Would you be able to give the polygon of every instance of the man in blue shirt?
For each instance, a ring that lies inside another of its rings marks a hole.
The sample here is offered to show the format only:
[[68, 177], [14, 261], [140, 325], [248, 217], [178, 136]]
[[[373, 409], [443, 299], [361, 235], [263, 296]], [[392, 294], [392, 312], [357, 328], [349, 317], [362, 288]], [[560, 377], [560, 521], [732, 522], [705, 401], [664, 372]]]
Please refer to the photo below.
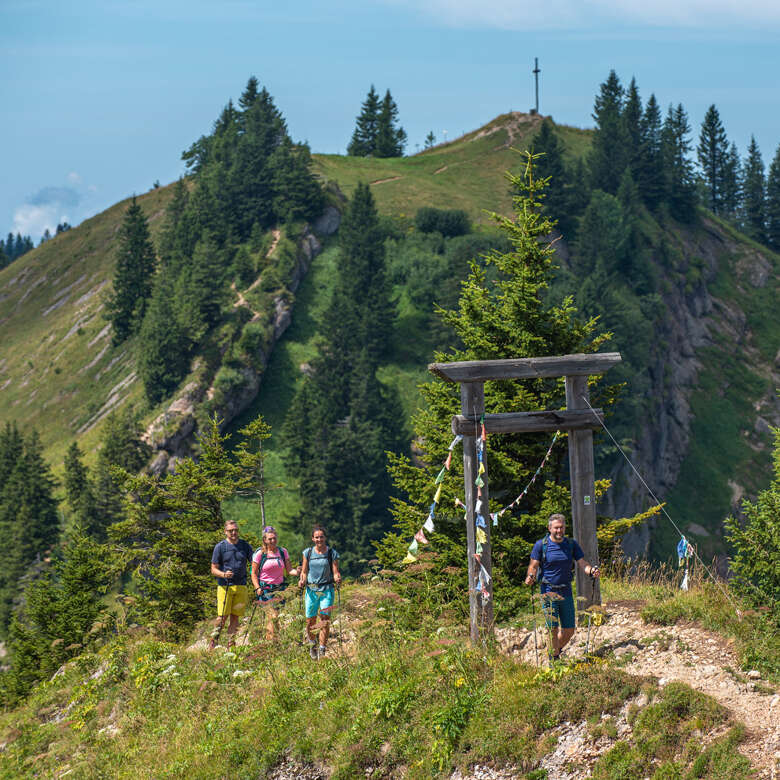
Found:
[[217, 605], [218, 617], [216, 626], [211, 636], [210, 649], [214, 650], [226, 618], [229, 614], [228, 635], [228, 648], [233, 646], [240, 616], [244, 614], [247, 601], [247, 566], [251, 563], [253, 551], [250, 545], [239, 537], [238, 526], [235, 521], [227, 521], [224, 528], [225, 538], [216, 545], [213, 551], [211, 563], [211, 574], [216, 577], [218, 582], [217, 595]]
[[547, 625], [551, 630], [553, 660], [558, 659], [563, 648], [572, 638], [575, 628], [575, 614], [571, 583], [573, 578], [574, 565], [580, 566], [592, 578], [600, 577], [599, 567], [586, 563], [581, 546], [574, 540], [565, 537], [565, 517], [561, 514], [552, 514], [548, 522], [548, 533], [545, 538], [537, 541], [532, 550], [525, 583], [532, 586], [541, 572], [540, 593], [553, 593], [561, 598], [550, 601], [544, 611]]

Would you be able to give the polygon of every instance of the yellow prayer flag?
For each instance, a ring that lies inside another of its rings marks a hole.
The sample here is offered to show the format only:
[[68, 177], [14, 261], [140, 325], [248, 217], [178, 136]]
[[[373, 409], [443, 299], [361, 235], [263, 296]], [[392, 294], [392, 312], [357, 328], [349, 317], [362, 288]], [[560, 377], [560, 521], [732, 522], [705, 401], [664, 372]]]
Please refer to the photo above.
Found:
[[407, 553], [406, 557], [403, 559], [402, 564], [408, 564], [416, 562], [417, 558], [413, 555], [411, 553]]
[[438, 504], [440, 499], [441, 491], [442, 487], [440, 483], [435, 494], [433, 501]]
[[484, 463], [480, 462], [479, 466], [478, 473], [481, 474], [485, 473], [485, 470]]
[[487, 539], [485, 531], [481, 528], [476, 528], [476, 541], [482, 544], [487, 543]]

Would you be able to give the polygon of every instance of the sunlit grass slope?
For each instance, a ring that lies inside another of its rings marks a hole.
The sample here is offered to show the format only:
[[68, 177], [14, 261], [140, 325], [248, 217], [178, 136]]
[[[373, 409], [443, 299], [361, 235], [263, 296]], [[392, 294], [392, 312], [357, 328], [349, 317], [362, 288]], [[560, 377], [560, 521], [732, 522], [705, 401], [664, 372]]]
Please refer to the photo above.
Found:
[[[104, 297], [108, 294], [114, 270], [117, 233], [129, 204], [125, 200], [26, 254], [0, 272], [0, 421], [15, 421], [24, 432], [35, 427], [40, 434], [50, 462], [60, 462], [69, 443], [76, 437], [82, 438], [82, 449], [90, 450], [96, 438], [96, 423], [111, 409], [141, 398], [142, 389], [136, 378], [133, 356], [127, 346], [111, 347], [109, 324], [103, 319]], [[163, 187], [138, 197], [155, 239], [162, 225], [165, 208], [172, 195], [172, 187]]]

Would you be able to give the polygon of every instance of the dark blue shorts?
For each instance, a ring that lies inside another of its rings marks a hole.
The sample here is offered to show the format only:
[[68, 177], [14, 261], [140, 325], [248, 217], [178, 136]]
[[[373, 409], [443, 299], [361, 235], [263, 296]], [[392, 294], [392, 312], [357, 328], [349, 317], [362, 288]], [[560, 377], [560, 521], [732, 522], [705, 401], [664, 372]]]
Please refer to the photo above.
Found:
[[575, 628], [575, 613], [573, 596], [570, 591], [567, 595], [562, 594], [562, 600], [546, 601], [542, 595], [542, 610], [544, 614], [546, 623], [548, 628], [556, 628], [559, 626], [564, 629]]

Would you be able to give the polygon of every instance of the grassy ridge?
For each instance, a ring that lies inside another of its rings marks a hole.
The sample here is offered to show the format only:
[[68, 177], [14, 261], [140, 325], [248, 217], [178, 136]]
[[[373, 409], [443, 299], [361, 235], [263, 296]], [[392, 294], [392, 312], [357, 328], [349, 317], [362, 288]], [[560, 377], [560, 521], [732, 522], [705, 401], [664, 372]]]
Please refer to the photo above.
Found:
[[[82, 449], [89, 453], [98, 438], [93, 423], [113, 405], [140, 401], [143, 389], [135, 378], [134, 356], [128, 346], [111, 347], [109, 325], [102, 317], [103, 299], [109, 290], [114, 268], [115, 236], [129, 204], [123, 201], [72, 229], [60, 234], [0, 271], [0, 330], [3, 336], [0, 357], [0, 421], [15, 420], [22, 430], [39, 429], [49, 462], [60, 464], [69, 443], [79, 435]], [[137, 198], [147, 217], [152, 235], [156, 237], [162, 225], [165, 208], [172, 195], [172, 187], [164, 187]]]

